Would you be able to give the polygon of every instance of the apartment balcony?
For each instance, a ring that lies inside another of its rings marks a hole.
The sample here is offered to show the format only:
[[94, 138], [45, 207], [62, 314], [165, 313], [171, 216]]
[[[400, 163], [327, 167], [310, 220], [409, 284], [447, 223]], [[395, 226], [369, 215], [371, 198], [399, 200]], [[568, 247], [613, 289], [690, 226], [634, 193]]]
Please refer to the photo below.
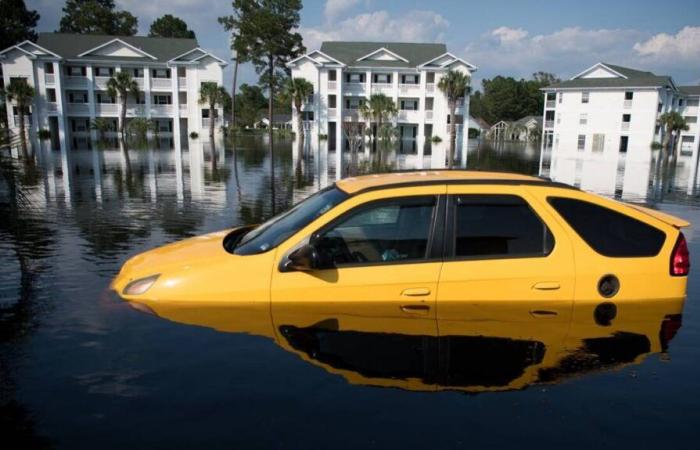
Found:
[[115, 116], [119, 115], [120, 111], [120, 105], [116, 103], [99, 103], [95, 105], [95, 112], [96, 116]]
[[152, 105], [151, 108], [151, 115], [154, 116], [164, 116], [169, 117], [173, 115], [174, 111], [173, 105]]
[[343, 115], [343, 120], [345, 121], [352, 122], [356, 122], [361, 120], [361, 118], [358, 110], [354, 109], [346, 109]]
[[179, 110], [181, 114], [183, 113], [187, 113], [188, 109], [188, 104], [186, 103], [180, 103], [179, 106]]
[[89, 105], [86, 103], [67, 103], [67, 115], [89, 115], [90, 111], [89, 110]]
[[151, 90], [172, 90], [172, 80], [169, 78], [152, 78], [151, 81]]
[[187, 90], [187, 78], [185, 77], [178, 77], [178, 87], [180, 91], [184, 91]]
[[330, 91], [336, 91], [337, 89], [337, 81], [328, 81], [327, 85], [327, 89]]
[[431, 110], [426, 110], [424, 114], [426, 123], [427, 122], [432, 122], [433, 120], [433, 111]]
[[66, 76], [64, 84], [66, 88], [87, 88], [89, 81], [87, 77], [81, 76]]
[[328, 108], [327, 113], [328, 120], [329, 119], [335, 119], [337, 115], [337, 109], [335, 108]]
[[126, 115], [130, 117], [144, 117], [146, 114], [146, 106], [142, 104], [127, 104], [127, 106]]
[[433, 94], [435, 91], [435, 83], [427, 83], [426, 86], [426, 93], [429, 94]]
[[107, 86], [108, 82], [110, 79], [110, 77], [100, 76], [96, 76], [94, 79], [95, 88], [98, 90], [107, 90]]
[[630, 127], [630, 122], [622, 122], [621, 126], [621, 130], [624, 131], [628, 131]]
[[550, 129], [554, 127], [554, 120], [546, 120], [545, 123], [545, 128], [550, 128]]
[[391, 97], [392, 95], [393, 97], [393, 84], [391, 83], [372, 83], [371, 88], [372, 86], [372, 93], [381, 93]]
[[399, 91], [400, 95], [417, 95], [420, 91], [420, 85], [418, 84], [399, 84]]
[[421, 112], [416, 110], [399, 110], [397, 118], [399, 122], [410, 123], [419, 123], [421, 118]]
[[[210, 127], [212, 119], [208, 118], [203, 118], [201, 119], [202, 123], [201, 127], [204, 129], [208, 129]], [[215, 127], [220, 126], [222, 125], [222, 121], [218, 118], [212, 120], [214, 120], [214, 125]]]
[[143, 90], [145, 86], [145, 82], [144, 78], [134, 78], [134, 82], [135, 80], [140, 90]]
[[366, 83], [362, 82], [345, 82], [344, 85], [344, 91], [347, 93], [365, 93], [366, 87]]
[[556, 106], [556, 101], [554, 100], [547, 100], [546, 103], [546, 108], [549, 109], [554, 109]]
[[45, 84], [48, 85], [55, 85], [55, 74], [53, 74], [45, 73], [44, 78]]
[[631, 109], [632, 107], [632, 100], [624, 100], [623, 107], [625, 109]]
[[699, 107], [697, 106], [685, 106], [681, 113], [682, 115], [693, 116], [697, 116], [699, 111]]

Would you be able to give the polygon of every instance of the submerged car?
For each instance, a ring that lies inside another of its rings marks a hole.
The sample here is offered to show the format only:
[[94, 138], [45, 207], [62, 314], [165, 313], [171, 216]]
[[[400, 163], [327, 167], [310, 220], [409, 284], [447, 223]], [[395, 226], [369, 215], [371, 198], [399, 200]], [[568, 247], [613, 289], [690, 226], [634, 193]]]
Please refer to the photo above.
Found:
[[[596, 196], [572, 187], [536, 177], [513, 174], [446, 170], [369, 175], [340, 180], [258, 227], [243, 227], [191, 238], [143, 253], [127, 260], [111, 287], [134, 307], [167, 316], [178, 308], [239, 307], [246, 311], [263, 311], [297, 327], [310, 326], [323, 318], [342, 316], [363, 320], [364, 332], [380, 331], [388, 326], [401, 326], [405, 334], [434, 335], [438, 323], [449, 333], [450, 325], [465, 319], [487, 321], [495, 314], [512, 320], [568, 324], [579, 316], [592, 317], [603, 327], [626, 309], [649, 297], [657, 300], [685, 298], [690, 255], [681, 228], [690, 225], [687, 221], [661, 212]], [[305, 323], [293, 320], [302, 310]]]

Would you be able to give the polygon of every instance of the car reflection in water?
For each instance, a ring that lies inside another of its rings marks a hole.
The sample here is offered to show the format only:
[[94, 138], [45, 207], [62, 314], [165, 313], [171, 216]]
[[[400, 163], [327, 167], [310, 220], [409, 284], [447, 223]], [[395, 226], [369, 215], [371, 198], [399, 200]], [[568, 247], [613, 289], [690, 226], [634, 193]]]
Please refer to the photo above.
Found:
[[418, 326], [410, 321], [385, 320], [381, 317], [334, 314], [332, 303], [322, 312], [297, 304], [275, 309], [271, 318], [269, 305], [217, 306], [201, 308], [201, 304], [155, 305], [149, 311], [162, 318], [181, 323], [208, 327], [224, 332], [245, 333], [269, 337], [285, 350], [294, 353], [304, 360], [333, 374], [340, 375], [351, 384], [425, 391], [453, 390], [473, 393], [522, 389], [532, 384], [560, 382], [570, 378], [640, 363], [651, 353], [667, 354], [669, 343], [680, 327], [684, 298], [619, 303], [612, 308], [610, 303], [595, 305], [575, 305], [571, 323], [517, 317], [509, 307], [482, 308], [479, 320], [436, 321], [433, 333], [425, 334], [425, 324]]

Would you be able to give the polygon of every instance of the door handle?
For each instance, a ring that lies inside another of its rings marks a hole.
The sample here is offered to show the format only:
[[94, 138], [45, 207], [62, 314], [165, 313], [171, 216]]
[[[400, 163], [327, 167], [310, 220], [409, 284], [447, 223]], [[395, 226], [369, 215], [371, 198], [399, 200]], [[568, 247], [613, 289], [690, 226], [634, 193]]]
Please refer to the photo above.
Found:
[[540, 282], [533, 285], [533, 289], [538, 290], [545, 290], [543, 291], [552, 290], [556, 290], [560, 289], [560, 284], [557, 282]]
[[402, 296], [413, 297], [426, 296], [430, 294], [431, 293], [430, 289], [426, 288], [408, 288], [410, 289], [405, 289], [401, 294]]
[[410, 305], [402, 305], [400, 308], [403, 312], [411, 314], [427, 314], [430, 309], [430, 305], [418, 304], [412, 304]]
[[559, 314], [555, 311], [549, 310], [530, 310], [529, 312], [533, 317], [538, 318], [556, 317]]

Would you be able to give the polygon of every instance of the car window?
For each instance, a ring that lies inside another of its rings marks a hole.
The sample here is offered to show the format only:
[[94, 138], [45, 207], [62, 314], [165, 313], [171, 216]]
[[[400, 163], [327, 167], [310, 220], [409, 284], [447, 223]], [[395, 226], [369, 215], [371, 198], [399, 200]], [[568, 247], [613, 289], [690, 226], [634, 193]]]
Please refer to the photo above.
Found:
[[299, 203], [289, 210], [269, 220], [244, 236], [234, 250], [234, 254], [245, 255], [261, 253], [269, 250], [277, 246], [293, 234], [348, 198], [348, 194], [333, 186], [318, 192]]
[[549, 197], [548, 202], [589, 246], [599, 254], [610, 257], [635, 257], [654, 256], [658, 254], [665, 241], [665, 233], [658, 229], [634, 218], [599, 205], [577, 199], [558, 197]]
[[479, 258], [544, 256], [550, 253], [553, 246], [553, 236], [541, 219], [537, 216], [524, 199], [513, 195], [462, 195], [456, 198], [455, 211], [454, 256], [459, 257]]
[[332, 267], [347, 264], [374, 263], [384, 263], [425, 259], [426, 256], [436, 201], [436, 197], [413, 197], [376, 202], [370, 205], [360, 206], [314, 238], [314, 242], [323, 266]]

